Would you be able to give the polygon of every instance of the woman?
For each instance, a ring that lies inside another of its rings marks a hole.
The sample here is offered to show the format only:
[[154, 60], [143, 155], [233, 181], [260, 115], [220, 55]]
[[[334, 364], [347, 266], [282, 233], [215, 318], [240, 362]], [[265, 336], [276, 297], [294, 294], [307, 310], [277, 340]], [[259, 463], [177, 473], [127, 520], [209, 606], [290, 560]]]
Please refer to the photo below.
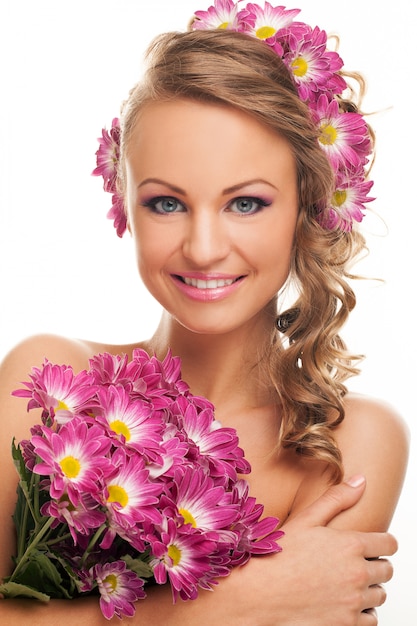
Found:
[[[377, 401], [347, 394], [343, 381], [357, 370], [338, 333], [354, 303], [354, 295], [346, 281], [350, 264], [365, 245], [343, 204], [341, 190], [334, 201], [335, 161], [317, 142], [317, 127], [306, 103], [312, 95], [296, 88], [293, 78], [277, 52], [278, 40], [268, 45], [246, 34], [206, 28], [214, 14], [226, 8], [238, 19], [233, 2], [217, 2], [209, 13], [200, 13], [191, 33], [163, 36], [154, 44], [145, 81], [133, 89], [122, 111], [118, 179], [104, 170], [106, 187], [113, 195], [112, 213], [119, 235], [126, 227], [135, 241], [139, 271], [147, 288], [165, 309], [154, 337], [132, 345], [114, 346], [54, 337], [35, 337], [19, 345], [6, 359], [2, 368], [2, 405], [6, 411], [1, 435], [5, 461], [3, 501], [2, 575], [8, 574], [12, 542], [11, 516], [15, 486], [14, 470], [8, 456], [11, 437], [25, 438], [33, 418], [18, 424], [6, 419], [20, 408], [8, 395], [27, 375], [28, 369], [47, 358], [83, 370], [94, 353], [106, 351], [130, 356], [137, 346], [162, 358], [169, 349], [182, 358], [182, 374], [194, 393], [208, 397], [216, 407], [216, 415], [223, 425], [235, 427], [252, 469], [249, 480], [252, 493], [265, 505], [265, 514], [277, 516], [286, 532], [281, 555], [255, 560], [223, 580], [214, 594], [201, 593], [199, 600], [172, 606], [169, 590], [154, 587], [136, 615], [137, 624], [150, 618], [166, 623], [211, 623], [220, 618], [231, 624], [377, 624], [373, 609], [385, 600], [381, 584], [391, 577], [390, 563], [372, 558], [393, 553], [396, 543], [386, 532], [402, 487], [408, 439], [401, 421], [392, 409]], [[56, 602], [46, 607], [30, 604], [31, 620], [43, 624], [78, 619], [92, 624], [103, 622], [95, 602]], [[348, 154], [355, 171], [364, 167], [371, 144], [359, 117], [348, 118], [357, 124], [357, 150]], [[14, 624], [25, 623], [27, 605], [10, 601], [1, 603], [0, 615]], [[335, 69], [329, 89], [337, 95], [342, 79]], [[354, 113], [355, 104], [337, 99], [340, 109]], [[290, 41], [306, 27], [295, 26], [284, 41]], [[361, 192], [366, 196], [370, 184], [361, 180]], [[240, 17], [251, 27], [251, 11]], [[354, 475], [350, 483], [328, 487]], [[295, 11], [284, 15], [292, 23]], [[329, 68], [338, 62], [330, 55]]]

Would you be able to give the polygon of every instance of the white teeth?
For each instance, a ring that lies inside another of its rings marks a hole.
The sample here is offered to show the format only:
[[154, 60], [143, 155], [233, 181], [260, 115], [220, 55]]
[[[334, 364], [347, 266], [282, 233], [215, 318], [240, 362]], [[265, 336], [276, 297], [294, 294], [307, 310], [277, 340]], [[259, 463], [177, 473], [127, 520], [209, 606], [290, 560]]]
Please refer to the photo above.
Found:
[[199, 289], [213, 289], [230, 285], [234, 282], [235, 279], [215, 279], [205, 280], [192, 278], [184, 277], [184, 282], [188, 285], [195, 287]]

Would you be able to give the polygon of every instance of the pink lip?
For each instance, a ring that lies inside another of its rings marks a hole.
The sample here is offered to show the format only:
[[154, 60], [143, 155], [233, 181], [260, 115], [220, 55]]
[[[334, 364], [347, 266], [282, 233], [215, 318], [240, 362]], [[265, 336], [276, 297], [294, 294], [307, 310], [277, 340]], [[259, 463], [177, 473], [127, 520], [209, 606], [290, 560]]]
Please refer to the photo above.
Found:
[[[211, 302], [224, 299], [236, 291], [242, 283], [245, 277], [241, 276], [221, 274], [205, 274], [193, 272], [185, 272], [178, 275], [172, 273], [171, 277], [179, 290], [190, 299], [201, 302]], [[215, 280], [226, 280], [235, 279], [235, 281], [229, 285], [209, 288], [199, 288], [195, 286], [186, 284], [181, 278], [189, 278], [206, 281]]]

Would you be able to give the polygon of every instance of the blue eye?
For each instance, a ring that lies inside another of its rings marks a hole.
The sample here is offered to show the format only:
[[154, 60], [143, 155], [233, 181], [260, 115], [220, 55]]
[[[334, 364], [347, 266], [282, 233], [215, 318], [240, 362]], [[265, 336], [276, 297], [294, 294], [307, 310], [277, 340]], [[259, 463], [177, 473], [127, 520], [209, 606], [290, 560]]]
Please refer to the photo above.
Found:
[[144, 205], [150, 208], [154, 212], [160, 214], [169, 214], [177, 212], [182, 212], [186, 209], [184, 207], [176, 198], [168, 196], [160, 196], [151, 199], [145, 202], [144, 201]]
[[264, 200], [259, 198], [251, 197], [241, 197], [235, 199], [230, 203], [229, 207], [231, 211], [238, 214], [247, 215], [254, 214], [270, 204]]

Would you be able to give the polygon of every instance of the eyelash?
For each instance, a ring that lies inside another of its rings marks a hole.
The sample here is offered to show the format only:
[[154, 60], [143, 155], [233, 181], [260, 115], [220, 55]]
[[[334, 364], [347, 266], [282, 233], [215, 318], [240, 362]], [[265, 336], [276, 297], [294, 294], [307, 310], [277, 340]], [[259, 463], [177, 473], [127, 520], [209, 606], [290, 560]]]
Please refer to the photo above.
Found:
[[236, 211], [237, 214], [242, 216], [247, 215], [253, 215], [257, 213], [267, 206], [270, 206], [271, 202], [269, 202], [263, 199], [258, 197], [248, 196], [242, 196], [232, 200], [229, 204], [230, 207], [232, 204], [244, 201], [250, 202], [256, 205], [258, 205], [256, 209], [244, 212], [240, 211]]
[[[264, 208], [270, 206], [271, 203], [261, 198], [252, 196], [241, 196], [233, 199], [228, 205], [228, 210], [242, 216], [249, 215], [254, 215]], [[184, 205], [176, 198], [172, 196], [158, 196], [143, 202], [142, 204], [153, 212], [160, 215], [167, 215], [182, 212], [175, 209], [172, 211], [164, 211], [157, 208], [158, 203], [165, 201], [170, 201], [185, 209]], [[256, 209], [244, 212], [230, 210], [231, 205], [243, 201], [247, 201], [259, 206]]]

